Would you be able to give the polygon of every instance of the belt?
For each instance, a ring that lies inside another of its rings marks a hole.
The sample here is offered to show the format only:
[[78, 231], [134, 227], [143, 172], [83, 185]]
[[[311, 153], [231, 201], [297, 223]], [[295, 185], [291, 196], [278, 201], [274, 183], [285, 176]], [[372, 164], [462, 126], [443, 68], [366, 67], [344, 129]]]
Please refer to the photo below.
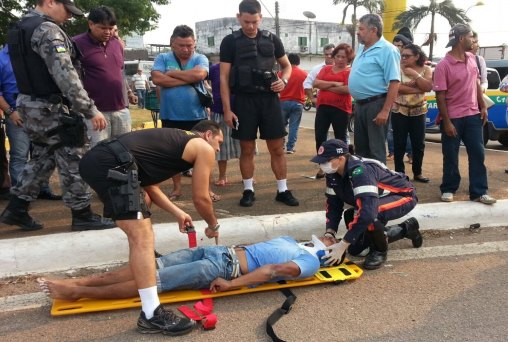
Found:
[[240, 266], [240, 264], [237, 255], [236, 256], [235, 246], [230, 246], [232, 247], [228, 247], [228, 251], [233, 265], [233, 269], [231, 275], [231, 277], [232, 279], [237, 278], [241, 275]]
[[372, 102], [379, 99], [384, 98], [387, 96], [387, 93], [383, 93], [385, 94], [382, 94], [370, 97], [363, 99], [355, 100], [355, 103], [362, 104], [364, 104]]

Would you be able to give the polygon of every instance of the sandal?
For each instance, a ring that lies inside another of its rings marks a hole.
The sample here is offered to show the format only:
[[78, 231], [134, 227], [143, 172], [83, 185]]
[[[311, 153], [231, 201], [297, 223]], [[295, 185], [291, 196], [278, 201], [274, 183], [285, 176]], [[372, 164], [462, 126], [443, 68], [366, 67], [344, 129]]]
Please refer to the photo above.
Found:
[[170, 196], [168, 197], [170, 201], [175, 201], [179, 199], [182, 195], [183, 194], [172, 194], [174, 193], [170, 194]]
[[218, 195], [210, 191], [210, 193], [209, 194], [212, 201], [213, 202], [217, 202], [221, 200], [221, 199], [220, 195]]

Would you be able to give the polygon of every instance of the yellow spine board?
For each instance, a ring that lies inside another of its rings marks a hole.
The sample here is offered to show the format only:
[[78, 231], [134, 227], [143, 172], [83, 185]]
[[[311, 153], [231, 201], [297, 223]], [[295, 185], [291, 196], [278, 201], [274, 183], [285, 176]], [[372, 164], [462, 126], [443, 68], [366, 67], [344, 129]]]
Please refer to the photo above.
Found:
[[[321, 268], [313, 277], [301, 280], [286, 281], [283, 283], [267, 283], [251, 288], [246, 287], [239, 289], [230, 291], [215, 293], [211, 293], [206, 290], [179, 290], [171, 291], [159, 294], [160, 302], [164, 304], [200, 300], [206, 298], [215, 298], [250, 293], [281, 289], [282, 288], [296, 287], [313, 285], [334, 282], [340, 282], [359, 278], [364, 273], [362, 269], [352, 262], [346, 260], [346, 262], [338, 266], [334, 267]], [[142, 305], [139, 297], [124, 299], [104, 299], [100, 300], [94, 299], [82, 299], [77, 301], [71, 302], [59, 300], [53, 300], [51, 312], [51, 316], [60, 316], [92, 312], [114, 310], [139, 307]]]

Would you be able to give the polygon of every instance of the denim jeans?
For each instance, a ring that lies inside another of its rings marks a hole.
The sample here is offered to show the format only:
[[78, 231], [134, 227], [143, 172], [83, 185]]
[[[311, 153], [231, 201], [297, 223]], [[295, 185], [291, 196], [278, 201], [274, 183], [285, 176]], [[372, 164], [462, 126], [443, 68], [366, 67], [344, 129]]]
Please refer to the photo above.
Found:
[[[8, 119], [6, 121], [6, 133], [9, 140], [10, 149], [9, 154], [9, 171], [11, 179], [11, 186], [15, 186], [22, 171], [27, 161], [30, 148], [30, 140], [26, 132], [23, 127], [20, 127], [14, 124], [12, 120]], [[40, 186], [40, 192], [51, 192], [47, 181]]]
[[177, 289], [208, 289], [211, 282], [218, 277], [228, 280], [230, 280], [233, 269], [233, 265], [227, 247], [221, 246], [203, 246], [190, 249], [185, 249], [171, 253], [160, 258], [156, 259], [158, 269], [156, 275], [158, 292], [162, 292]]
[[451, 137], [445, 134], [443, 130], [443, 124], [441, 124], [441, 134], [443, 161], [443, 172], [442, 183], [440, 186], [441, 193], [449, 192], [454, 194], [458, 189], [460, 184], [461, 178], [459, 170], [459, 155], [460, 141], [462, 140], [467, 151], [469, 168], [468, 167], [469, 179], [469, 196], [472, 201], [487, 193], [488, 188], [487, 173], [484, 162], [485, 158], [485, 152], [483, 142], [483, 123], [479, 113], [478, 115], [468, 116], [451, 120], [457, 132], [457, 137]]
[[145, 108], [145, 107], [146, 89], [136, 89], [136, 94], [138, 98], [138, 107], [141, 108]]
[[281, 101], [281, 108], [285, 126], [289, 125], [289, 133], [286, 148], [287, 151], [291, 151], [294, 150], [298, 135], [298, 131], [303, 111], [303, 105], [299, 102], [290, 100]]

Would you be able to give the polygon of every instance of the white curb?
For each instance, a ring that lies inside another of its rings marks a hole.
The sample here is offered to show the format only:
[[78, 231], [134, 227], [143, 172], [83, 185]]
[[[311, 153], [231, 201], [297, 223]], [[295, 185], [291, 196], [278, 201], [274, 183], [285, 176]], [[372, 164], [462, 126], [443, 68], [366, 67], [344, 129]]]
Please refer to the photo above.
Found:
[[[128, 246], [125, 234], [118, 228], [108, 230], [68, 233], [0, 240], [0, 277], [35, 274], [89, 267], [101, 267], [114, 264], [128, 260]], [[283, 235], [289, 235], [301, 240], [308, 239], [311, 234], [322, 234], [324, 225], [324, 211], [301, 213], [220, 219], [221, 229], [220, 244], [227, 245], [258, 242]], [[444, 230], [466, 228], [475, 223], [480, 223], [484, 227], [491, 227], [508, 225], [508, 200], [501, 200], [492, 206], [471, 202], [435, 203], [418, 205], [409, 215], [417, 218], [422, 230], [435, 229]], [[179, 233], [176, 223], [154, 225], [156, 240], [156, 248], [162, 253], [188, 247], [187, 236]], [[195, 222], [198, 236], [198, 245], [210, 245], [214, 242], [205, 238], [202, 229], [206, 224], [202, 221]], [[394, 222], [402, 222], [404, 218]], [[338, 232], [344, 232], [343, 227]]]

